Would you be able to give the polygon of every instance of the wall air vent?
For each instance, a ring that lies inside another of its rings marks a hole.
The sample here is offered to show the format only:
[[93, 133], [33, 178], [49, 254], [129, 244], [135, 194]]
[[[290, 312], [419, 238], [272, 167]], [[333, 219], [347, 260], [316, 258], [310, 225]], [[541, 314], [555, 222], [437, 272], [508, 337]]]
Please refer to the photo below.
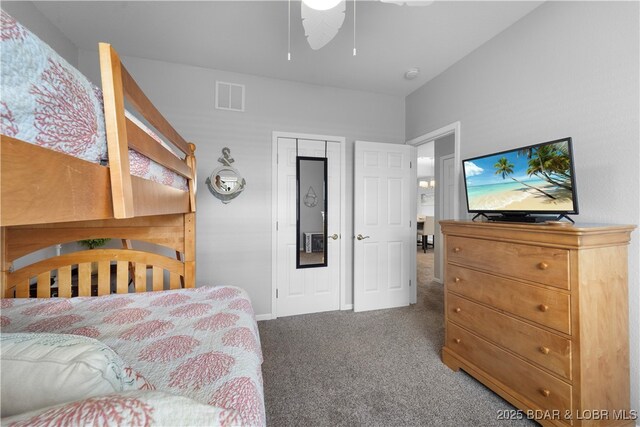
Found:
[[237, 111], [244, 112], [245, 94], [245, 87], [244, 85], [225, 82], [220, 81], [216, 81], [215, 105], [217, 109]]

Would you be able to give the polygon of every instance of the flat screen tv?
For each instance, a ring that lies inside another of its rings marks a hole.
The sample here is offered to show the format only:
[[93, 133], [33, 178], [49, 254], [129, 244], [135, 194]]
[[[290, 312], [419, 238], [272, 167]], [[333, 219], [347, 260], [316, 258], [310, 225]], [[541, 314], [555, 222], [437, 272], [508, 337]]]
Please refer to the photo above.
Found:
[[549, 215], [556, 215], [558, 220], [564, 217], [571, 221], [567, 214], [578, 214], [578, 206], [572, 150], [572, 139], [569, 137], [537, 144], [463, 160], [463, 169], [468, 212], [485, 216], [491, 220], [538, 222], [550, 219]]

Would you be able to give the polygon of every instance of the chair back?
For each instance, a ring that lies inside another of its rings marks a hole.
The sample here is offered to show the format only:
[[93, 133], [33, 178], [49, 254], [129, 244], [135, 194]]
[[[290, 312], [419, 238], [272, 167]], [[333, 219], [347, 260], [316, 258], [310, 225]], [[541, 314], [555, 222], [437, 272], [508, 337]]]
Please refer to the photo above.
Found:
[[435, 233], [435, 218], [432, 216], [426, 216], [424, 220], [423, 233], [426, 235], [434, 235]]

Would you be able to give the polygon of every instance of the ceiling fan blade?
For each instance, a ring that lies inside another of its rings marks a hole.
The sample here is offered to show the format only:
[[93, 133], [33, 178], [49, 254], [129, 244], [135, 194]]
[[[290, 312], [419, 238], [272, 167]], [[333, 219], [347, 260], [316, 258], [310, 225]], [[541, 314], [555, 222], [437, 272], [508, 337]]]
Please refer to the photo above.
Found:
[[302, 2], [301, 9], [301, 15], [308, 43], [312, 49], [317, 50], [324, 46], [336, 36], [344, 21], [345, 17], [346, 1], [342, 0], [338, 5], [331, 9], [321, 11], [312, 9]]
[[422, 0], [408, 0], [404, 1], [390, 0], [380, 0], [381, 2], [386, 3], [392, 3], [398, 5], [406, 5], [404, 4], [411, 6], [428, 6], [434, 3], [434, 1]]

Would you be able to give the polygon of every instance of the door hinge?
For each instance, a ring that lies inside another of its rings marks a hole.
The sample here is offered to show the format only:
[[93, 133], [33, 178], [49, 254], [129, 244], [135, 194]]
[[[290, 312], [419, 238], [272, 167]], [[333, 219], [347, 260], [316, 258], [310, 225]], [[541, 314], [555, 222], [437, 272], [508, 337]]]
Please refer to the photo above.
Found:
[[410, 170], [412, 167], [412, 161], [410, 161]]
[[410, 219], [410, 224], [409, 225], [411, 229], [412, 226], [412, 222]]
[[409, 281], [409, 287], [413, 286], [412, 285], [412, 281], [410, 279]]
[[277, 288], [276, 290], [276, 298], [280, 297], [279, 296], [279, 293]]
[[276, 222], [276, 231], [280, 230], [279, 229], [279, 224], [277, 220]]

